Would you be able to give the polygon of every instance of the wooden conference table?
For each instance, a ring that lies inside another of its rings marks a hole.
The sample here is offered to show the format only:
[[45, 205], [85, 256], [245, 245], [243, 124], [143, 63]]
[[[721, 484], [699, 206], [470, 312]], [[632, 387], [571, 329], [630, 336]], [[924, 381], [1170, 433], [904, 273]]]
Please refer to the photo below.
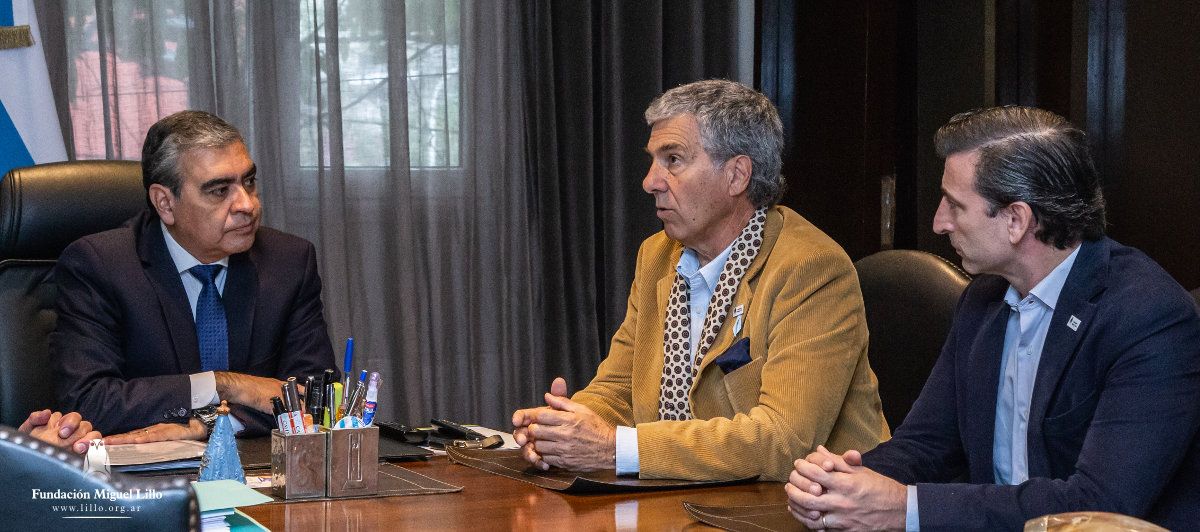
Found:
[[273, 531], [472, 530], [562, 530], [576, 532], [599, 530], [716, 530], [692, 519], [683, 508], [682, 501], [713, 505], [762, 504], [787, 502], [782, 483], [764, 482], [722, 487], [605, 495], [568, 495], [451, 462], [443, 455], [397, 464], [417, 473], [464, 488], [456, 493], [272, 504], [241, 508], [245, 512]]

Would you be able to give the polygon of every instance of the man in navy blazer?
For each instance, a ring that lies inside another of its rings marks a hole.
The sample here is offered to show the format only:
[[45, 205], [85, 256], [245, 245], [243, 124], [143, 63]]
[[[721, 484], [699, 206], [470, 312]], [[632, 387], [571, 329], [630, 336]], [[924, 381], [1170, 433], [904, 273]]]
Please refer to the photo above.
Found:
[[[164, 118], [150, 128], [143, 149], [143, 178], [150, 208], [117, 229], [83, 237], [62, 252], [54, 274], [59, 290], [57, 330], [51, 335], [51, 351], [58, 395], [64, 408], [77, 410], [103, 433], [134, 431], [107, 438], [110, 443], [206, 438], [213, 418], [208, 407], [227, 399], [244, 436], [266, 434], [272, 426], [270, 398], [280, 394], [281, 379], [319, 374], [335, 364], [323, 312], [314, 246], [304, 239], [260, 226], [261, 209], [256, 186], [256, 169], [236, 128], [217, 117], [200, 111], [184, 111]], [[202, 338], [197, 331], [198, 312], [209, 312], [197, 302], [212, 288], [225, 317], [204, 322], [224, 324], [224, 334]], [[210, 264], [218, 265], [207, 282], [190, 270]], [[202, 351], [209, 353], [220, 350], [207, 369], [202, 366]]]
[[1083, 133], [1061, 117], [1039, 109], [1008, 107], [961, 113], [940, 129], [934, 141], [945, 162], [942, 200], [934, 220], [934, 231], [949, 235], [968, 272], [978, 275], [962, 294], [950, 334], [917, 403], [891, 439], [863, 455], [853, 450], [838, 456], [822, 449], [799, 461], [786, 487], [793, 516], [814, 529], [1019, 530], [1027, 519], [1068, 511], [1108, 511], [1139, 517], [1175, 530], [1195, 530], [1200, 520], [1200, 318], [1189, 295], [1151, 259], [1104, 236], [1104, 201]]

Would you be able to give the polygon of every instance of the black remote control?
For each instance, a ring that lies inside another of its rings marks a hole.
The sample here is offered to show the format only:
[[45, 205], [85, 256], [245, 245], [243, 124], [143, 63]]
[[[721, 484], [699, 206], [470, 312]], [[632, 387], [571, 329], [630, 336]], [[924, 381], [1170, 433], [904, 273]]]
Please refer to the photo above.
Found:
[[423, 443], [425, 439], [418, 430], [408, 427], [400, 422], [392, 421], [376, 421], [371, 424], [378, 427], [381, 435], [400, 442], [417, 443]]
[[454, 439], [473, 440], [481, 440], [485, 438], [482, 434], [456, 423], [442, 419], [432, 419], [431, 423], [436, 426], [441, 434]]

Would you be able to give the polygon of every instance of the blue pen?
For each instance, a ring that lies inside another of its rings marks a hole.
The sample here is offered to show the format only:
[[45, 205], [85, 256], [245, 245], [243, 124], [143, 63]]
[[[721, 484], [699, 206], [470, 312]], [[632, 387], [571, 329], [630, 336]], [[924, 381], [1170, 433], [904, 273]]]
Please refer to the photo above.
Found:
[[354, 346], [354, 338], [347, 338], [344, 359], [344, 373], [348, 375], [350, 373], [352, 366]]
[[[344, 396], [349, 394], [348, 391], [352, 389], [350, 385], [351, 381], [351, 373], [353, 358], [354, 338], [347, 338], [344, 360], [344, 370], [342, 379], [343, 389], [343, 405], [347, 398]], [[342, 406], [345, 410], [349, 410], [349, 405]]]
[[362, 369], [360, 375], [359, 382], [367, 383], [368, 372], [366, 369]]

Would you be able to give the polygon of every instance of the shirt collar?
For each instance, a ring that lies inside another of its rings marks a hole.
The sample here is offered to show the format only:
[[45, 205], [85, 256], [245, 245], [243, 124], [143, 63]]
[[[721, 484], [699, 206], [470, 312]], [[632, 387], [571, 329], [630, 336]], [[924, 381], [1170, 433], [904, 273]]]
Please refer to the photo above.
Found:
[[[1036, 298], [1050, 309], [1055, 309], [1057, 302], [1081, 246], [1080, 244], [1070, 254], [1043, 279], [1031, 289], [1029, 295]], [[1005, 297], [1005, 302], [1011, 306], [1016, 306], [1019, 302], [1019, 297], [1015, 288], [1010, 285]]]
[[[165, 225], [160, 219], [160, 225], [167, 248], [176, 267], [177, 273], [182, 274], [194, 266], [204, 264], [183, 248], [172, 236]], [[211, 264], [219, 264], [228, 269], [229, 257], [227, 256]]]
[[712, 260], [701, 268], [697, 253], [692, 248], [685, 248], [677, 265], [677, 272], [686, 279], [691, 279], [698, 272], [710, 288], [714, 287], [732, 250], [733, 242]]

